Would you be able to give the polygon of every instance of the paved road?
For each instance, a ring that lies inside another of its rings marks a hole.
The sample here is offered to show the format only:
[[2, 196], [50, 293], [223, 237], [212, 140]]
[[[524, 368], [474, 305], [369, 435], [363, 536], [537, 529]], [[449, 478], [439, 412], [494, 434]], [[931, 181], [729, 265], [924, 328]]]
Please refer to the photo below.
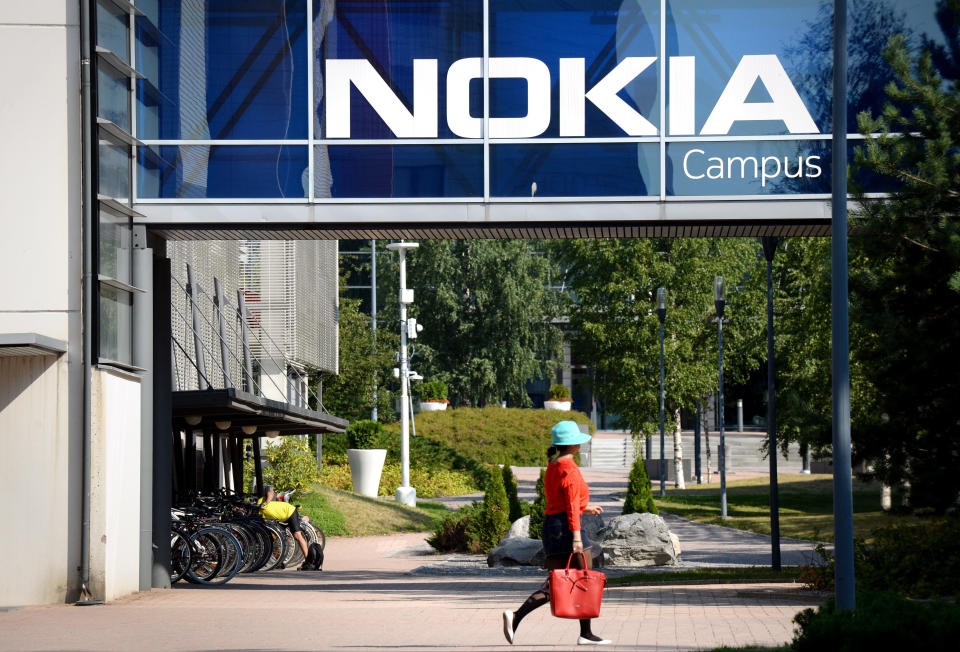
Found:
[[[100, 607], [53, 606], [28, 608], [0, 613], [0, 651], [67, 651], [238, 650], [475, 650], [508, 649], [500, 629], [500, 611], [516, 608], [539, 583], [539, 576], [479, 576], [435, 577], [410, 574], [413, 569], [438, 560], [424, 555], [423, 533], [382, 537], [329, 539], [324, 573], [288, 571], [242, 576], [217, 589], [180, 585], [172, 590], [144, 592]], [[596, 621], [593, 630], [615, 641], [614, 650], [686, 650], [753, 644], [777, 645], [792, 638], [792, 619], [799, 610], [813, 603], [806, 595], [793, 593], [789, 584], [646, 587], [615, 587], [608, 589], [601, 618]], [[545, 607], [523, 621], [513, 650], [568, 650], [574, 647], [578, 629], [576, 622], [554, 619]], [[770, 596], [769, 590], [781, 588], [785, 594]]]

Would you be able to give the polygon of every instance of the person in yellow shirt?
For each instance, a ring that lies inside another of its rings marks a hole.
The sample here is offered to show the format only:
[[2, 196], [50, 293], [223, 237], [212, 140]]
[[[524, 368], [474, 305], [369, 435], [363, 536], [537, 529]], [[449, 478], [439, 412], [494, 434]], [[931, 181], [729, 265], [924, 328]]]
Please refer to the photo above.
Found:
[[301, 517], [297, 509], [293, 504], [274, 500], [275, 496], [274, 488], [267, 484], [264, 497], [258, 501], [260, 508], [260, 514], [265, 518], [276, 520], [287, 525], [300, 548], [306, 560], [300, 570], [313, 569], [309, 561], [312, 557], [306, 540], [302, 530], [301, 520], [309, 521], [309, 517], [305, 515]]

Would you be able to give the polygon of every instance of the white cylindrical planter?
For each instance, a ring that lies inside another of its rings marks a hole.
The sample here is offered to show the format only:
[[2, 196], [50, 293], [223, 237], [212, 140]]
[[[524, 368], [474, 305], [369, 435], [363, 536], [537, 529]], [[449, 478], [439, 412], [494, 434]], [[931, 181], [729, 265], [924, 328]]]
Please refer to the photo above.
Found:
[[353, 491], [358, 494], [377, 498], [379, 485], [386, 454], [386, 449], [348, 449], [347, 453], [351, 471]]
[[544, 403], [544, 408], [548, 410], [555, 410], [568, 411], [571, 409], [572, 401], [562, 401], [546, 400]]
[[420, 409], [422, 412], [433, 411], [445, 411], [447, 408], [447, 403], [443, 402], [429, 401], [421, 401], [420, 405]]

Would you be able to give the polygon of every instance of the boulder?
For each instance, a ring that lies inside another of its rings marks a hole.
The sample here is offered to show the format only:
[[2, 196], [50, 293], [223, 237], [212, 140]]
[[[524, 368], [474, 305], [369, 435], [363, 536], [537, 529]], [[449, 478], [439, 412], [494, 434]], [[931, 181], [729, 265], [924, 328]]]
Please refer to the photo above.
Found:
[[504, 537], [504, 539], [517, 538], [529, 538], [530, 522], [530, 516], [528, 515], [520, 518], [512, 523], [508, 531]]
[[603, 538], [602, 545], [606, 563], [610, 565], [636, 566], [663, 565], [673, 565], [677, 563], [679, 555], [679, 541], [674, 537], [661, 517], [647, 513], [634, 513], [617, 517], [611, 521]]
[[487, 562], [489, 567], [512, 566], [542, 566], [544, 561], [543, 547], [542, 542], [538, 539], [515, 537], [509, 537], [503, 539], [499, 545], [488, 554]]

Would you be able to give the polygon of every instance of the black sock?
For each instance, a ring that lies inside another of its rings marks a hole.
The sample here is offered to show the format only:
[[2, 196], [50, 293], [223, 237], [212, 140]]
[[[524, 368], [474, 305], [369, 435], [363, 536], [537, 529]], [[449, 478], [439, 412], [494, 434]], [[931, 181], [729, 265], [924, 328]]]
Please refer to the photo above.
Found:
[[580, 619], [580, 636], [584, 638], [588, 638], [594, 640], [597, 638], [593, 636], [591, 629], [591, 619]]
[[537, 608], [549, 602], [549, 597], [543, 590], [538, 590], [529, 596], [527, 599], [515, 613], [514, 611], [513, 628], [515, 632], [522, 618]]

